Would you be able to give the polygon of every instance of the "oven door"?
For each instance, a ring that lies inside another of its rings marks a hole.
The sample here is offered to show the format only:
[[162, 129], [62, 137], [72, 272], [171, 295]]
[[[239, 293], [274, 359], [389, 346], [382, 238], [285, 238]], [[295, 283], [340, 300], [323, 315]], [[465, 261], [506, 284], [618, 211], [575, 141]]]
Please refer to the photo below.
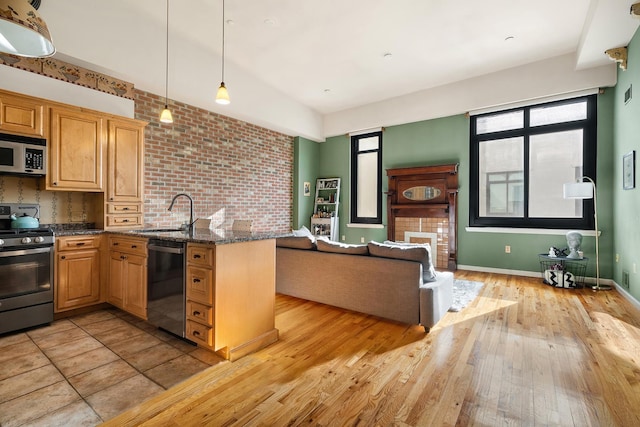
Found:
[[49, 247], [31, 248], [24, 250], [6, 250], [0, 251], [0, 299], [0, 312], [53, 302], [53, 248]]

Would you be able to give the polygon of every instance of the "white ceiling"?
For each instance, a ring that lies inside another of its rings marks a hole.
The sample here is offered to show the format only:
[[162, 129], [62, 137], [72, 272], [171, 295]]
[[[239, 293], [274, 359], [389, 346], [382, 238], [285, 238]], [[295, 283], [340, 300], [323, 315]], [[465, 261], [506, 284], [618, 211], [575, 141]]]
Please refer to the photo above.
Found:
[[[226, 0], [226, 67], [225, 78], [232, 102], [229, 106], [220, 107], [212, 101], [221, 77], [222, 0], [169, 0], [169, 98], [279, 130], [296, 132], [293, 121], [307, 121], [317, 128], [306, 133], [321, 137], [323, 117], [390, 99], [564, 55], [573, 55], [576, 71], [609, 64], [604, 49], [627, 45], [640, 21], [629, 16], [629, 8], [633, 0], [422, 0]], [[104, 72], [134, 83], [137, 88], [165, 95], [166, 0], [43, 0], [39, 11], [48, 24], [60, 58]]]

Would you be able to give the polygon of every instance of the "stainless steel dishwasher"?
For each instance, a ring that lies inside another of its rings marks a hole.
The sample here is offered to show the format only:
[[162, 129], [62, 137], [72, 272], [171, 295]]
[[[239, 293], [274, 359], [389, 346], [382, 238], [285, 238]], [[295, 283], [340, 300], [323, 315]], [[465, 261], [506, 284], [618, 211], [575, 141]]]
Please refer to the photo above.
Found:
[[159, 239], [150, 239], [148, 246], [148, 293], [147, 310], [148, 322], [180, 337], [185, 337], [185, 243]]

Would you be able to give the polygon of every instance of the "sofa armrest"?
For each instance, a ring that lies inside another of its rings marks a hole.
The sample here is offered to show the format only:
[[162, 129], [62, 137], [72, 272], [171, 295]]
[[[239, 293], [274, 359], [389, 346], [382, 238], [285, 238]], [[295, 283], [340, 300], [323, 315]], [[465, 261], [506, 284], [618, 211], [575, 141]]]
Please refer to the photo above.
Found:
[[453, 303], [453, 282], [454, 276], [452, 272], [445, 271], [443, 272], [438, 271], [436, 274], [436, 280], [432, 282], [424, 283], [420, 286], [420, 324], [424, 327], [427, 332], [444, 316]]

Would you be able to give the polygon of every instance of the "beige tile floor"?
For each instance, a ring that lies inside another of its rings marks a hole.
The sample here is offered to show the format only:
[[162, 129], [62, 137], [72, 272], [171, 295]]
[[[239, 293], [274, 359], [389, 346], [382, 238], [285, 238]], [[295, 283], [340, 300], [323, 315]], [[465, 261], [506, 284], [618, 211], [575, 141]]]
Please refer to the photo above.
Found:
[[225, 361], [212, 353], [196, 347], [117, 309], [106, 309], [55, 321], [50, 325], [0, 336], [0, 426], [95, 426], [163, 391], [210, 366]]

